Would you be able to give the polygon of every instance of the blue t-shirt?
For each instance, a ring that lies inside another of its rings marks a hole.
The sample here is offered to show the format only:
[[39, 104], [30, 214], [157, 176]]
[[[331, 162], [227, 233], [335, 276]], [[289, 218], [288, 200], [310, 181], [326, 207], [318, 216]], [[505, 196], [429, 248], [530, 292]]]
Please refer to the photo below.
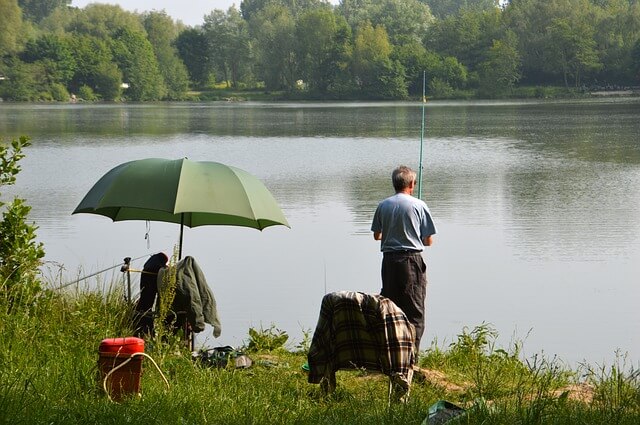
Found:
[[424, 247], [423, 239], [437, 232], [428, 207], [424, 201], [404, 193], [398, 193], [383, 200], [378, 206], [374, 214], [371, 231], [382, 233], [381, 252], [389, 252], [401, 250], [415, 250], [422, 251]]

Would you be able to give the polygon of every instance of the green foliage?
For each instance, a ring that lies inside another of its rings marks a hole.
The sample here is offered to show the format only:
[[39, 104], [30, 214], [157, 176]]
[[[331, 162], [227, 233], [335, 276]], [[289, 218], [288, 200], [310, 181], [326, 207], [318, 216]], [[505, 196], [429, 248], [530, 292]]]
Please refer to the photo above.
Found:
[[494, 39], [499, 39], [502, 31], [502, 22], [500, 10], [496, 9], [491, 11], [479, 12], [464, 10], [459, 14], [450, 16], [434, 23], [425, 36], [427, 49], [435, 52], [445, 57], [453, 57], [469, 69], [474, 70], [484, 59], [484, 55], [492, 45]]
[[3, 28], [0, 32], [0, 51], [4, 54], [11, 53], [15, 53], [18, 49], [22, 35], [23, 24], [22, 19], [22, 14], [16, 0], [0, 0], [0, 28]]
[[425, 3], [417, 0], [378, 0], [370, 1], [343, 2], [341, 9], [345, 17], [354, 31], [365, 22], [369, 22], [375, 27], [384, 27], [392, 44], [399, 44], [411, 41], [421, 41], [429, 26], [433, 21], [433, 17]]
[[375, 99], [402, 99], [407, 97], [406, 85], [404, 79], [404, 69], [400, 63], [391, 59], [392, 48], [385, 30], [383, 26], [374, 26], [367, 22], [358, 28], [351, 56], [351, 72], [360, 97]]
[[574, 19], [566, 18], [555, 18], [548, 28], [548, 45], [544, 56], [546, 70], [552, 73], [562, 73], [566, 88], [570, 87], [568, 77], [573, 77], [575, 87], [579, 87], [584, 74], [594, 70], [598, 70], [602, 67], [597, 54], [592, 26], [582, 20], [582, 16]]
[[50, 34], [46, 34], [34, 40], [29, 41], [21, 55], [21, 59], [27, 63], [40, 63], [45, 71], [45, 81], [50, 84], [55, 83], [60, 83], [65, 84], [69, 82], [75, 73], [76, 67], [76, 62], [68, 43], [66, 39]]
[[84, 101], [93, 101], [98, 100], [98, 99], [92, 88], [86, 85], [83, 85], [79, 87], [78, 92], [78, 98]]
[[176, 293], [177, 283], [177, 269], [176, 265], [178, 261], [178, 249], [174, 245], [173, 253], [166, 267], [162, 276], [162, 285], [158, 285], [158, 309], [157, 314], [154, 319], [155, 341], [158, 346], [162, 346], [164, 341], [173, 334], [172, 330], [174, 323], [167, 322], [172, 319], [175, 320], [172, 308]]
[[124, 82], [130, 85], [124, 94], [126, 98], [136, 101], [160, 100], [165, 96], [166, 90], [152, 46], [143, 32], [132, 31], [128, 29], [124, 29], [117, 33], [112, 41], [112, 52], [118, 66], [122, 72]]
[[338, 75], [342, 73], [346, 63], [351, 31], [345, 19], [335, 14], [328, 7], [305, 12], [298, 18], [296, 26], [296, 37], [298, 41], [297, 55], [302, 71], [303, 79], [310, 92], [324, 97], [329, 94], [332, 82], [336, 80]]
[[297, 65], [296, 54], [295, 21], [291, 13], [286, 7], [274, 4], [267, 6], [256, 13], [250, 22], [251, 37], [255, 40], [253, 45], [259, 77], [264, 81], [267, 90], [278, 90], [285, 89], [292, 92], [296, 87], [296, 79]]
[[[40, 274], [39, 267], [45, 254], [44, 249], [41, 243], [35, 242], [37, 226], [27, 223], [28, 214], [31, 208], [22, 199], [16, 198], [8, 205], [0, 199], [0, 208], [6, 206], [2, 212], [0, 223], [0, 297], [7, 302], [10, 307], [28, 305], [32, 297], [40, 291], [40, 285], [38, 279]], [[17, 176], [21, 169], [19, 162], [24, 156], [22, 149], [30, 145], [27, 137], [12, 140], [10, 147], [6, 146], [0, 138], [0, 187], [14, 184]]]
[[153, 48], [167, 91], [166, 97], [171, 100], [179, 100], [184, 99], [189, 85], [187, 69], [179, 57], [174, 42], [177, 36], [178, 29], [171, 18], [164, 12], [148, 12], [141, 17], [149, 40]]
[[106, 42], [94, 36], [81, 35], [70, 38], [70, 45], [77, 64], [76, 71], [70, 84], [72, 90], [79, 91], [83, 85], [92, 89], [96, 96], [105, 100], [115, 100], [119, 98], [121, 93], [122, 74], [113, 60], [112, 52]]
[[24, 15], [25, 19], [28, 19], [34, 22], [39, 22], [43, 19], [48, 16], [56, 9], [61, 7], [65, 7], [71, 4], [71, 0], [18, 0], [18, 3]]
[[249, 340], [246, 351], [249, 353], [253, 353], [263, 351], [267, 351], [269, 352], [283, 349], [289, 337], [288, 337], [287, 333], [276, 328], [275, 325], [272, 325], [266, 329], [261, 328], [257, 331], [254, 327], [249, 329]]
[[640, 83], [640, 37], [636, 42], [633, 48], [632, 55], [632, 65], [633, 63], [632, 71], [634, 75], [635, 79], [636, 82]]
[[499, 3], [497, 0], [425, 0], [426, 4], [430, 7], [432, 13], [439, 18], [443, 19], [449, 16], [458, 14], [462, 9], [480, 11], [491, 10], [497, 8]]
[[0, 84], [0, 96], [7, 99], [15, 101], [28, 101], [39, 100], [39, 92], [42, 86], [42, 81], [44, 72], [39, 64], [26, 64], [15, 57], [7, 60], [8, 64], [6, 68], [5, 79]]
[[177, 36], [175, 43], [178, 53], [188, 72], [191, 81], [198, 87], [204, 87], [208, 83], [211, 72], [210, 68], [212, 64], [212, 60], [209, 54], [209, 49], [207, 45], [207, 40], [204, 33], [201, 28], [187, 28]]
[[124, 30], [135, 32], [144, 32], [144, 28], [140, 20], [138, 15], [124, 10], [119, 5], [96, 3], [91, 3], [84, 8], [69, 24], [67, 31], [96, 37], [106, 42], [115, 37]]
[[226, 12], [215, 10], [205, 17], [203, 28], [209, 49], [209, 53], [214, 59], [214, 63], [225, 83], [234, 88], [238, 88], [242, 78], [251, 80], [251, 69], [250, 65], [251, 51], [251, 46], [247, 21], [243, 20], [239, 12], [233, 7]]
[[517, 40], [513, 32], [507, 31], [504, 40], [494, 40], [493, 46], [489, 51], [486, 59], [480, 66], [480, 92], [482, 95], [489, 96], [501, 95], [510, 92], [521, 76], [520, 70], [521, 62], [517, 49]]
[[631, 411], [637, 408], [640, 403], [640, 369], [629, 367], [629, 361], [628, 356], [618, 353], [617, 358], [615, 363], [609, 367], [603, 366], [596, 367], [586, 366], [586, 375], [588, 380], [596, 389], [594, 398], [594, 402], [607, 419], [606, 423], [623, 423], [626, 411]]
[[53, 100], [61, 102], [66, 102], [70, 100], [70, 95], [68, 91], [65, 86], [59, 83], [52, 83], [49, 90]]
[[447, 98], [451, 97], [453, 93], [453, 89], [449, 83], [438, 77], [434, 77], [429, 81], [428, 86], [428, 91], [429, 95], [435, 98]]

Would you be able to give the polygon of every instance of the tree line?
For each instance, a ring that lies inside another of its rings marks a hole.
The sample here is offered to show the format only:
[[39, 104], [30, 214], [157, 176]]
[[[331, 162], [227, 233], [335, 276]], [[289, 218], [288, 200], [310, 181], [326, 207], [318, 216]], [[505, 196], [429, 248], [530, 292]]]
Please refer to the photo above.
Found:
[[258, 89], [300, 99], [404, 99], [422, 95], [424, 74], [427, 95], [438, 97], [474, 96], [481, 97], [505, 97], [521, 86], [559, 86], [574, 90], [589, 86], [631, 86], [640, 84], [640, 1], [632, 0], [343, 0], [335, 6], [324, 0], [245, 0], [227, 10], [214, 10], [204, 16], [202, 25], [187, 26], [160, 11], [133, 13], [111, 4], [91, 4], [82, 9], [70, 6], [71, 0], [0, 0], [0, 98], [13, 101], [66, 100], [73, 96], [86, 100], [123, 100], [142, 101], [187, 99], [191, 90], [207, 90], [219, 86], [237, 89]]

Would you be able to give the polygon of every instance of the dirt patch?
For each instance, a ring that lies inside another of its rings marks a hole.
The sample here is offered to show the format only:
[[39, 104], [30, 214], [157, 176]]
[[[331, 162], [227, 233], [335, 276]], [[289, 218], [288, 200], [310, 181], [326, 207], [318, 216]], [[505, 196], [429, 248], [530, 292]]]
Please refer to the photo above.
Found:
[[588, 404], [592, 402], [594, 397], [595, 389], [593, 386], [586, 383], [581, 383], [579, 384], [573, 384], [559, 389], [553, 392], [553, 397], [560, 397], [563, 393], [568, 393], [567, 397], [569, 400], [581, 402]]
[[431, 369], [427, 369], [414, 366], [414, 380], [426, 382], [447, 392], [463, 392], [472, 386], [470, 383], [466, 383], [458, 384], [451, 381], [446, 374], [440, 371]]

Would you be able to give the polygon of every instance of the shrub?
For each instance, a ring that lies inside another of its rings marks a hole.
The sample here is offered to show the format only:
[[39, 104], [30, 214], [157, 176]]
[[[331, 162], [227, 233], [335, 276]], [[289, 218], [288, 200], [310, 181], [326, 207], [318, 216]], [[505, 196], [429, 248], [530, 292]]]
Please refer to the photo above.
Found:
[[[0, 295], [3, 301], [7, 301], [8, 308], [26, 303], [41, 289], [38, 278], [40, 273], [39, 268], [41, 261], [45, 254], [43, 245], [35, 241], [37, 226], [28, 223], [27, 218], [30, 208], [23, 199], [16, 198], [3, 210], [0, 222]], [[29, 145], [28, 138], [24, 136], [12, 141], [10, 147], [4, 145], [0, 138], [0, 187], [14, 184], [20, 169], [19, 162], [24, 156], [21, 150]], [[5, 206], [0, 197], [0, 208]]]
[[88, 101], [93, 101], [97, 100], [97, 97], [92, 88], [86, 85], [82, 85], [79, 89], [78, 91], [78, 95], [81, 100]]
[[62, 102], [66, 102], [70, 100], [70, 95], [68, 91], [65, 86], [60, 83], [52, 83], [50, 88], [51, 97], [56, 101]]

